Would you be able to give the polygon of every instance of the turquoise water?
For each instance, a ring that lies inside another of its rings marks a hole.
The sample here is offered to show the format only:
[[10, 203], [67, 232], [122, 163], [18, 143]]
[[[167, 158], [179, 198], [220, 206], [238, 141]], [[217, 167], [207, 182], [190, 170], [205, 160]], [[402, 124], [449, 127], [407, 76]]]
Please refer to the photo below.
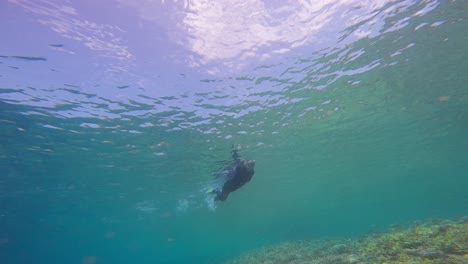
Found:
[[[268, 13], [269, 23], [256, 20], [246, 30], [249, 20], [215, 18], [228, 24], [216, 35], [217, 24], [200, 25], [215, 13], [203, 13], [203, 3], [187, 1], [189, 7], [161, 3], [161, 20], [148, 19], [149, 14], [123, 1], [108, 13], [97, 15], [106, 4], [78, 3], [11, 1], [0, 4], [1, 29], [8, 38], [0, 44], [0, 257], [2, 263], [221, 263], [250, 250], [291, 240], [359, 236], [370, 230], [432, 218], [448, 218], [468, 215], [468, 7], [466, 1], [368, 1], [367, 5], [352, 1], [326, 1], [315, 10], [296, 4], [289, 11], [283, 3], [253, 1], [226, 7], [228, 11], [239, 10]], [[255, 174], [251, 182], [235, 192], [224, 203], [213, 203], [211, 195], [205, 193], [221, 163], [230, 159], [231, 145], [238, 145], [241, 156], [256, 160]], [[174, 31], [171, 21], [194, 21], [187, 30]], [[279, 27], [281, 16], [301, 18], [286, 27]], [[230, 43], [220, 50], [215, 44], [221, 35]], [[197, 40], [185, 46], [177, 41]], [[272, 30], [261, 31], [258, 24]], [[264, 32], [275, 32], [277, 39]]]

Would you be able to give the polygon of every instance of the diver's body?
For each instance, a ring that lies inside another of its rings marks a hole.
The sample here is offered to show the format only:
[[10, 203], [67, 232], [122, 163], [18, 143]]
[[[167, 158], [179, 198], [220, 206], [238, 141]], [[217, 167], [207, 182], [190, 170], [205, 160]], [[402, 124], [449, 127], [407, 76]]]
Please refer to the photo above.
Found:
[[216, 195], [215, 200], [225, 201], [230, 193], [240, 188], [246, 183], [250, 181], [254, 173], [254, 169], [255, 161], [253, 160], [249, 160], [241, 159], [238, 154], [236, 149], [231, 152], [233, 152], [232, 156], [234, 160], [233, 166], [229, 170], [227, 173], [227, 179], [223, 186], [213, 191]]

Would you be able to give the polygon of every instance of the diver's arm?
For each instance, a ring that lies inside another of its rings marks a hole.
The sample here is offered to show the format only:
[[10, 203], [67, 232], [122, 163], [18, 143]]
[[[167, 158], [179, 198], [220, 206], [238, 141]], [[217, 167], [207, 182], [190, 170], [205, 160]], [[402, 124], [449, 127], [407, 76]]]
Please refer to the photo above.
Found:
[[238, 160], [240, 156], [239, 157], [238, 150], [239, 149], [233, 149], [232, 152], [232, 157], [234, 160]]

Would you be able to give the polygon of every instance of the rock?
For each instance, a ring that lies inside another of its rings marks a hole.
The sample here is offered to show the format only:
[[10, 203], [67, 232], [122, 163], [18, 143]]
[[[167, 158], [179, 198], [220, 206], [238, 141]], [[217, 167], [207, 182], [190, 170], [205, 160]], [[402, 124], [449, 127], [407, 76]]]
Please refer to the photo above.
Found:
[[344, 244], [338, 244], [334, 246], [330, 249], [330, 252], [333, 254], [340, 254], [347, 253], [348, 251], [348, 247]]
[[439, 258], [444, 256], [444, 254], [442, 251], [438, 250], [421, 248], [417, 248], [419, 249], [409, 249], [405, 251], [407, 254], [415, 256], [419, 256], [425, 258], [431, 258], [429, 259], [435, 258]]

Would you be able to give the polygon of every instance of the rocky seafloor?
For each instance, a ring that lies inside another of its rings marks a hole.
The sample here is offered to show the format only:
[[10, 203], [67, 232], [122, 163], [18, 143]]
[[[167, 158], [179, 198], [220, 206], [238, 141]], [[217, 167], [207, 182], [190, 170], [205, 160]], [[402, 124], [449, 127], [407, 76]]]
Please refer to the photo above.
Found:
[[328, 240], [306, 241], [292, 241], [248, 252], [235, 259], [226, 262], [226, 264], [237, 264], [258, 263], [269, 264], [290, 263], [297, 264], [301, 263], [320, 264], [424, 264], [468, 264], [468, 218], [464, 217], [456, 220], [432, 220], [414, 224], [410, 226], [392, 226], [387, 232], [372, 232], [362, 237], [352, 240]]

